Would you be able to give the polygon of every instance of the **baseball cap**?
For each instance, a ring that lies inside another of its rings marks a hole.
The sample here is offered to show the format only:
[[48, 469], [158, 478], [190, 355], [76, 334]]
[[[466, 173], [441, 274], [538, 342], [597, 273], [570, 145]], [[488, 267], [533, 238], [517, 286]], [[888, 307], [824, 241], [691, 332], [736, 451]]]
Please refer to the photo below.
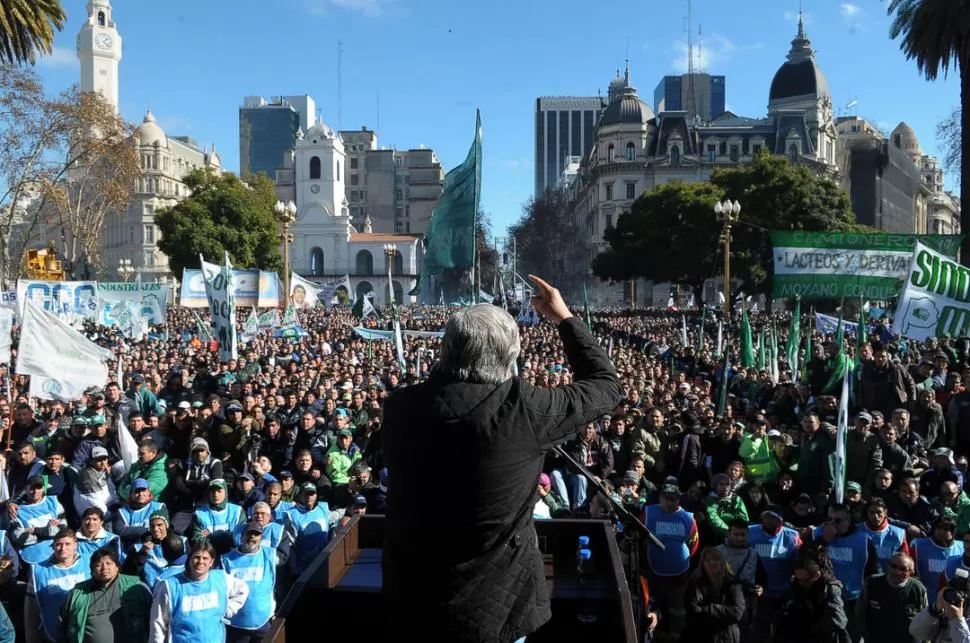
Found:
[[138, 478], [133, 481], [131, 488], [133, 490], [148, 489], [150, 488], [149, 483], [144, 478]]
[[224, 490], [227, 488], [226, 482], [222, 479], [212, 479], [209, 484], [209, 488], [220, 488]]
[[861, 493], [862, 489], [860, 484], [855, 482], [848, 482], [846, 485], [846, 491], [856, 493]]
[[145, 380], [144, 376], [140, 374], [137, 374], [132, 377], [132, 383], [135, 384], [144, 384]]
[[366, 506], [367, 502], [366, 498], [362, 495], [357, 495], [354, 499], [353, 506]]
[[280, 479], [287, 478], [293, 478], [293, 476], [291, 472], [284, 470], [279, 475]]
[[860, 420], [871, 424], [873, 421], [873, 417], [867, 412], [864, 411], [857, 414], [856, 420]]
[[680, 490], [678, 486], [674, 485], [665, 485], [661, 488], [660, 495], [662, 496], [675, 497], [680, 498]]
[[246, 524], [245, 531], [248, 532], [254, 532], [262, 534], [264, 532], [264, 528], [261, 524], [254, 520]]
[[338, 436], [343, 437], [353, 437], [353, 433], [351, 430], [347, 429], [343, 429], [338, 432]]
[[45, 487], [45, 482], [43, 476], [31, 476], [27, 481], [26, 485], [28, 488], [41, 487]]
[[778, 437], [782, 437], [782, 433], [778, 430], [776, 429], [772, 429], [767, 432], [767, 436], [770, 438]]
[[305, 482], [300, 486], [300, 490], [313, 493], [313, 494], [317, 494], [317, 489], [316, 485], [312, 482]]
[[178, 405], [178, 409], [186, 409], [186, 410], [191, 408], [191, 404], [187, 401], [182, 400], [184, 401], [179, 402]]
[[239, 480], [247, 480], [254, 483], [254, 479], [251, 473], [247, 472], [245, 472], [239, 476]]
[[551, 485], [551, 480], [548, 474], [544, 473], [539, 474], [538, 482], [539, 484], [545, 486]]
[[100, 446], [95, 446], [91, 452], [90, 459], [94, 459], [107, 458], [109, 457], [108, 451], [104, 447]]

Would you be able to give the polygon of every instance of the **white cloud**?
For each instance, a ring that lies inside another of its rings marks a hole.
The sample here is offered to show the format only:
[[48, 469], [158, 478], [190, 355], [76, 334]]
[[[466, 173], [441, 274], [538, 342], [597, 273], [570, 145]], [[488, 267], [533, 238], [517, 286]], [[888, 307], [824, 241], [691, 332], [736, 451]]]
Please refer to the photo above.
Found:
[[861, 21], [864, 12], [860, 6], [848, 3], [844, 3], [840, 5], [840, 12], [844, 21], [848, 26], [850, 33], [855, 33], [863, 28]]
[[79, 62], [75, 50], [65, 47], [54, 47], [51, 54], [38, 57], [37, 62], [38, 66], [56, 69], [71, 69], [79, 67]]
[[[717, 34], [706, 34], [693, 44], [693, 64], [695, 71], [712, 71], [715, 66], [722, 67], [735, 53], [755, 49], [759, 49], [763, 46], [759, 43], [751, 45], [737, 45], [725, 37]], [[684, 41], [676, 41], [673, 48], [675, 55], [672, 65], [675, 70], [681, 73], [688, 72], [688, 44]]]
[[862, 14], [862, 10], [859, 6], [851, 4], [846, 3], [840, 5], [840, 11], [842, 15], [846, 18], [853, 18], [858, 16]]
[[312, 14], [321, 16], [329, 14], [331, 9], [335, 8], [346, 11], [358, 12], [367, 16], [373, 17], [382, 15], [385, 11], [386, 5], [389, 0], [306, 0], [306, 9]]

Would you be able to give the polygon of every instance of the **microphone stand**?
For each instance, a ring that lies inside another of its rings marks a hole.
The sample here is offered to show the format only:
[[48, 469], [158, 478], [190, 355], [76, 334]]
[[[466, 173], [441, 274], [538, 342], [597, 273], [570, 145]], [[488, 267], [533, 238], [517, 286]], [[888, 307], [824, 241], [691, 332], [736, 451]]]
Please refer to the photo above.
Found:
[[609, 494], [603, 485], [582, 465], [571, 456], [560, 446], [556, 446], [551, 450], [570, 464], [573, 470], [584, 478], [590, 486], [601, 494], [611, 506], [618, 521], [622, 523], [624, 535], [628, 536], [631, 542], [628, 560], [627, 580], [631, 594], [634, 617], [639, 637], [641, 627], [641, 620], [644, 607], [643, 600], [639, 559], [644, 539], [662, 551], [665, 550], [665, 545], [635, 516]]

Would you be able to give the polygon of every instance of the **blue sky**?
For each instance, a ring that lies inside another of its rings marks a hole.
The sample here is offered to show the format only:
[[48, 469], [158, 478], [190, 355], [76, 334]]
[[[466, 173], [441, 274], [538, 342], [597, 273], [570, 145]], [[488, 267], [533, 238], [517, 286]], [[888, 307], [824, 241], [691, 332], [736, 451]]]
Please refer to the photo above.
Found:
[[[482, 109], [484, 137], [483, 207], [492, 214], [497, 234], [518, 218], [534, 187], [534, 98], [543, 95], [594, 95], [604, 89], [629, 51], [633, 84], [649, 104], [661, 76], [686, 70], [686, 0], [655, 2], [556, 0], [251, 0], [113, 0], [114, 17], [125, 44], [120, 73], [121, 113], [138, 123], [149, 106], [167, 133], [194, 136], [201, 144], [215, 144], [227, 169], [238, 171], [238, 109], [244, 96], [311, 94], [329, 125], [352, 129], [364, 125], [377, 130], [378, 96], [380, 109], [379, 143], [402, 148], [429, 146], [436, 150], [447, 170], [463, 160], [473, 135], [475, 107]], [[888, 37], [889, 22], [883, 1], [804, 0], [807, 30], [838, 107], [858, 99], [854, 112], [890, 130], [903, 119], [914, 128], [926, 152], [938, 153], [934, 127], [959, 101], [958, 77], [928, 83]], [[727, 77], [727, 107], [741, 116], [764, 116], [771, 77], [784, 60], [796, 29], [799, 0], [693, 0], [694, 33], [701, 28], [701, 68]], [[74, 37], [86, 17], [86, 0], [64, 0], [68, 25], [57, 37], [55, 54], [38, 65], [51, 92], [66, 87], [79, 79]], [[338, 111], [337, 40], [343, 40], [342, 106]]]

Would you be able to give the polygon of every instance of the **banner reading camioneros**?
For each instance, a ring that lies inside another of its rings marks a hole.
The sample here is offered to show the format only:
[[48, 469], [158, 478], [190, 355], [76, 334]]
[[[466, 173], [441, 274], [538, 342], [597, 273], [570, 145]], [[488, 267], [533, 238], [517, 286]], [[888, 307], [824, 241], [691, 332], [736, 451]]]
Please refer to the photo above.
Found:
[[[282, 301], [282, 287], [278, 276], [275, 272], [251, 270], [233, 270], [234, 296], [236, 305], [263, 308], [278, 308]], [[209, 307], [202, 270], [185, 268], [183, 272], [179, 305], [188, 308], [204, 308]]]
[[898, 295], [901, 282], [907, 277], [914, 246], [918, 241], [948, 257], [955, 257], [963, 235], [920, 235], [877, 233], [827, 232], [794, 232], [772, 231], [770, 235], [773, 248], [773, 280], [772, 297], [789, 298], [800, 295], [802, 299], [824, 299], [859, 298], [877, 300], [886, 300]]
[[970, 269], [921, 243], [917, 243], [913, 256], [912, 263], [896, 312], [892, 331], [910, 339], [924, 340], [930, 337], [939, 337], [945, 334], [955, 338], [970, 332]]

